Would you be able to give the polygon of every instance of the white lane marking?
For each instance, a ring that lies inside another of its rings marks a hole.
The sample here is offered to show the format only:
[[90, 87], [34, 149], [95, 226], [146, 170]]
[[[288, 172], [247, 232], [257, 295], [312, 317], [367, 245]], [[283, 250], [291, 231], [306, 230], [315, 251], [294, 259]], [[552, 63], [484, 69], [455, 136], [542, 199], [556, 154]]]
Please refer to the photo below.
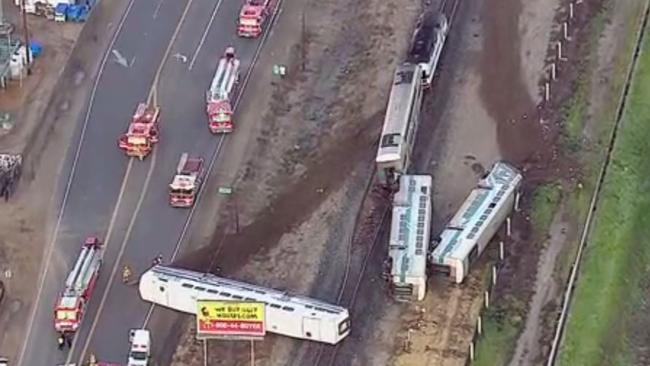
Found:
[[[116, 276], [116, 273], [121, 262], [132, 230], [145, 197], [153, 174], [157, 156], [157, 149], [153, 151], [151, 163], [144, 183], [143, 189], [139, 198], [128, 227], [120, 247], [119, 252], [110, 275], [109, 280], [101, 300], [93, 322], [87, 336], [78, 360], [78, 364], [83, 364], [84, 357], [88, 349], [91, 340], [98, 323], [100, 316], [110, 292], [110, 289]], [[72, 345], [65, 364], [69, 364], [74, 352], [74, 345]]]
[[[121, 204], [123, 198], [125, 194], [128, 178], [133, 165], [134, 158], [130, 158], [121, 186], [116, 204], [111, 216], [107, 232], [105, 236], [104, 243], [104, 247], [107, 248], [109, 243], [112, 236], [113, 230]], [[67, 358], [67, 360], [65, 364], [69, 364], [78, 340], [78, 333], [75, 333]], [[110, 277], [109, 282], [110, 284]]]
[[192, 70], [193, 67], [199, 53], [204, 43], [208, 33], [215, 18], [218, 10], [223, 0], [219, 0], [214, 8], [210, 19], [207, 25], [204, 30], [203, 34], [199, 43], [192, 57], [191, 61], [189, 65], [188, 70]]
[[[208, 180], [214, 165], [219, 155], [224, 139], [222, 135], [212, 155], [206, 174], [206, 180], [201, 187], [196, 200], [195, 204], [191, 209], [180, 236], [177, 242], [170, 261], [173, 261], [180, 250], [181, 247], [195, 209], [198, 205], [204, 189], [208, 184]], [[271, 32], [280, 13], [282, 0], [280, 0], [277, 6], [278, 6], [276, 13], [275, 11], [267, 30], [263, 35], [258, 46], [242, 83], [240, 90], [241, 92], [237, 94], [233, 108], [233, 112], [236, 110], [243, 96], [244, 92], [257, 61], [261, 53], [262, 48]], [[149, 307], [141, 328], [145, 328], [150, 320], [154, 309], [156, 305], [152, 303]]]
[[[102, 296], [98, 310], [94, 315], [93, 323], [88, 333], [78, 361], [81, 364], [87, 351], [93, 336], [109, 293], [120, 262], [122, 258], [132, 230], [143, 202], [146, 195], [153, 171], [156, 164], [157, 153], [157, 149], [153, 150], [151, 164], [148, 171], [143, 188], [141, 192], [134, 212], [132, 216], [117, 257], [112, 269], [110, 278]], [[194, 0], [188, 0], [184, 10], [173, 33], [156, 72], [147, 100], [148, 104], [158, 105], [157, 88], [161, 74], [165, 64], [169, 57], [172, 47], [176, 40], [189, 11]], [[74, 342], [67, 356], [66, 364], [69, 364], [73, 355], [76, 344]]]
[[159, 0], [159, 1], [154, 11], [153, 15], [153, 19], [156, 19], [158, 15], [162, 5], [164, 1], [165, 0]]
[[102, 75], [109, 55], [118, 37], [135, 0], [130, 0], [128, 7], [124, 13], [109, 45], [106, 49], [100, 65], [99, 71], [93, 85], [79, 140], [64, 193], [56, 223], [53, 231], [51, 240], [47, 242], [46, 254], [41, 265], [43, 269], [40, 275], [39, 283], [36, 296], [28, 323], [27, 332], [19, 356], [17, 364], [21, 366], [28, 345], [34, 324], [36, 313], [38, 309], [50, 264], [53, 253], [54, 244], [57, 239], [64, 212], [66, 207], [75, 173], [88, 124], [96, 93]]

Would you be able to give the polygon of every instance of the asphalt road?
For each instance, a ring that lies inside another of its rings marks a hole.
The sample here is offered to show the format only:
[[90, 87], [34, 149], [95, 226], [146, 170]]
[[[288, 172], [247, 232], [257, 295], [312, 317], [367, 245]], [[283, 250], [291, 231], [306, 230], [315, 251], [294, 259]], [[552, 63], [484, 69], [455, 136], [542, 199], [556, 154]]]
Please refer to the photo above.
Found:
[[[132, 64], [127, 68], [110, 59], [101, 71], [98, 87], [91, 104], [87, 127], [82, 140], [80, 130], [68, 157], [70, 168], [75, 157], [75, 145], [81, 143], [80, 155], [76, 164], [51, 260], [28, 337], [21, 365], [30, 366], [51, 365], [67, 361], [81, 364], [92, 352], [99, 360], [125, 363], [128, 349], [128, 330], [147, 323], [153, 310], [149, 304], [141, 301], [136, 286], [128, 286], [121, 283], [121, 266], [128, 263], [138, 274], [146, 269], [158, 252], [168, 260], [178, 251], [189, 210], [168, 207], [167, 185], [172, 177], [181, 152], [204, 156], [208, 161], [222, 139], [209, 133], [205, 113], [205, 94], [214, 73], [218, 59], [227, 45], [234, 45], [242, 64], [242, 81], [261, 41], [241, 39], [236, 36], [235, 22], [242, 2], [225, 0], [135, 0], [113, 46]], [[53, 305], [85, 237], [94, 234], [107, 240], [103, 266], [98, 283], [71, 351], [59, 351], [56, 346], [56, 334], [53, 328]], [[155, 96], [161, 108], [161, 141], [155, 148], [155, 154], [142, 161], [130, 162], [116, 146], [116, 138], [124, 132], [137, 103], [147, 99], [168, 46], [174, 37], [167, 59], [159, 76]], [[156, 309], [152, 316], [158, 319], [172, 318], [166, 310]], [[154, 343], [162, 338], [159, 324], [153, 335]], [[186, 63], [181, 58], [173, 55], [186, 55]], [[204, 192], [204, 198], [217, 192]], [[173, 322], [163, 322], [168, 329]]]

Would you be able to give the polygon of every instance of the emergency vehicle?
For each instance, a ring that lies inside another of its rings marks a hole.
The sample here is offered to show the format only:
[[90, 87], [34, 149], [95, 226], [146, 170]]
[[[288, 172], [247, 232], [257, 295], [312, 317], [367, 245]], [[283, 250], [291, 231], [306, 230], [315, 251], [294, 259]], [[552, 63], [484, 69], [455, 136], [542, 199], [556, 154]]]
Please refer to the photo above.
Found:
[[152, 150], [154, 144], [158, 142], [159, 138], [159, 129], [158, 125], [160, 110], [159, 106], [152, 106], [145, 103], [140, 103], [137, 108], [126, 133], [121, 136], [118, 141], [118, 145], [120, 149], [124, 150], [127, 156], [137, 157], [141, 160], [145, 158]]
[[183, 153], [177, 167], [176, 173], [170, 185], [170, 205], [174, 207], [190, 207], [194, 204], [196, 196], [202, 183], [204, 174], [204, 159], [200, 157], [189, 157], [188, 153]]
[[209, 128], [212, 133], [227, 133], [232, 132], [233, 128], [232, 113], [233, 115], [233, 98], [236, 84], [238, 83], [240, 62], [235, 56], [235, 51], [233, 47], [227, 47], [223, 56], [219, 61], [217, 69], [206, 97], [207, 107], [207, 111], [209, 122]]
[[151, 337], [149, 331], [145, 329], [131, 329], [129, 340], [131, 346], [128, 357], [128, 366], [147, 366], [151, 353]]
[[103, 245], [97, 237], [88, 237], [82, 247], [81, 251], [73, 268], [66, 280], [65, 287], [57, 301], [54, 313], [54, 328], [60, 333], [74, 333], [78, 328], [83, 317], [86, 308], [96, 283], [102, 262], [103, 252]]
[[253, 38], [258, 38], [261, 34], [266, 20], [272, 18], [273, 13], [275, 12], [278, 0], [247, 0], [242, 7], [239, 17], [237, 33], [240, 37]]

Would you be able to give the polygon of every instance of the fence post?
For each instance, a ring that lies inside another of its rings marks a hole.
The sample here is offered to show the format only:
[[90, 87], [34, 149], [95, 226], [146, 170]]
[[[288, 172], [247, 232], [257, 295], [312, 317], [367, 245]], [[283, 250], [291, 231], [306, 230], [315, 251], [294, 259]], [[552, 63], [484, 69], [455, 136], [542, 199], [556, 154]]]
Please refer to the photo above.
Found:
[[500, 261], [503, 261], [505, 256], [505, 250], [504, 241], [500, 241], [499, 246], [499, 257]]
[[488, 291], [486, 291], [485, 290], [484, 295], [485, 308], [489, 308], [489, 298], [490, 296]]

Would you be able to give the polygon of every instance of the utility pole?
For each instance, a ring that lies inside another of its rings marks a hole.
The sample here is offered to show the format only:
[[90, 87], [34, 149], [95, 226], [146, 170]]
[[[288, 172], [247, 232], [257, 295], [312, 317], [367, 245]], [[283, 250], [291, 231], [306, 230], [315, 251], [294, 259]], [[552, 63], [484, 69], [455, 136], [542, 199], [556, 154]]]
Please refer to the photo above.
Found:
[[28, 28], [27, 19], [27, 15], [26, 11], [25, 0], [21, 0], [22, 22], [23, 22], [24, 38], [27, 68], [27, 75], [31, 75], [31, 59], [30, 44]]

